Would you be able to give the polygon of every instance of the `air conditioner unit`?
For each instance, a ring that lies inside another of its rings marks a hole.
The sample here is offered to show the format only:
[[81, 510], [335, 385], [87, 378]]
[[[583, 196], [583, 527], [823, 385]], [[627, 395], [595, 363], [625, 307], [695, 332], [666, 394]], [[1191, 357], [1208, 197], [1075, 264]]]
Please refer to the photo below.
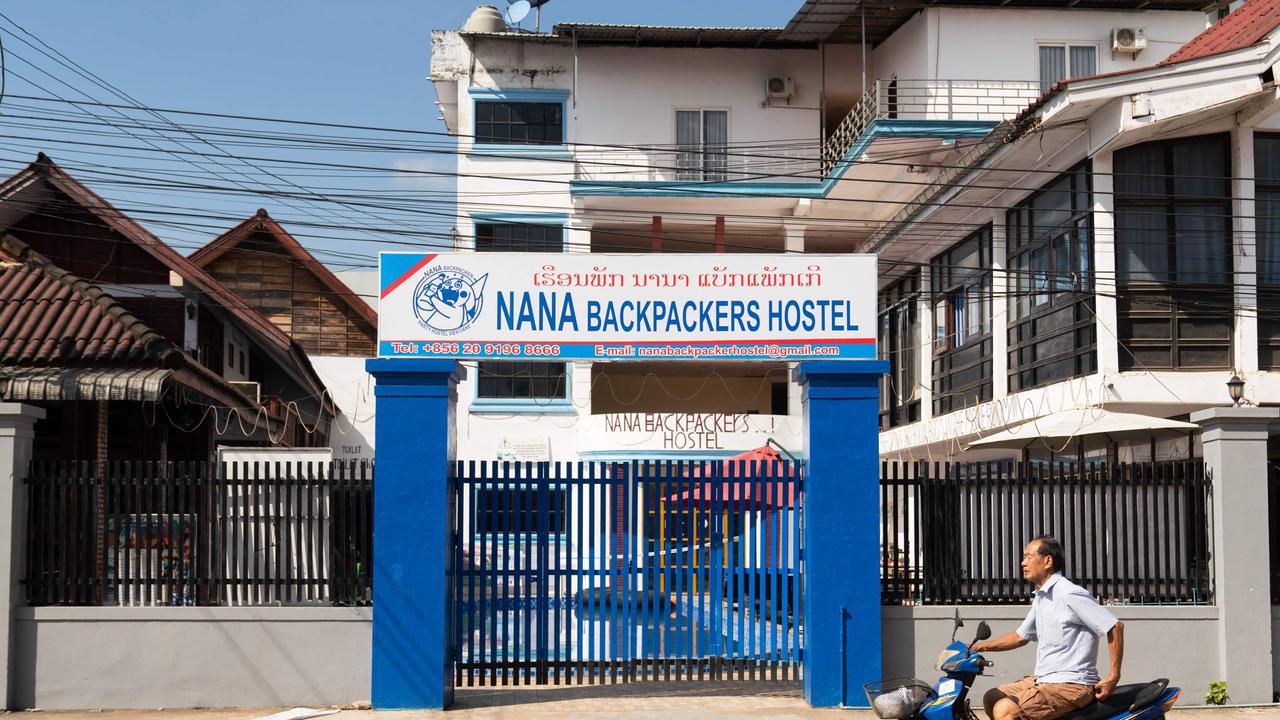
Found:
[[766, 96], [768, 100], [773, 100], [777, 99], [788, 100], [792, 97], [795, 91], [795, 80], [791, 77], [769, 77], [766, 82]]
[[1129, 53], [1134, 57], [1147, 47], [1147, 41], [1144, 27], [1120, 27], [1112, 29], [1110, 36], [1112, 53], [1123, 52]]
[[249, 381], [230, 381], [229, 384], [250, 399], [256, 404], [261, 404], [260, 383]]

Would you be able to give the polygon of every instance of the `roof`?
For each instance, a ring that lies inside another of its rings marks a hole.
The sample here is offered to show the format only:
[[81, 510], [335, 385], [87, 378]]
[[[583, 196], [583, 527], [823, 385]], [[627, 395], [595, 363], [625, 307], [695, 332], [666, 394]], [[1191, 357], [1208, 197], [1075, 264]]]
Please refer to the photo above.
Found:
[[305, 268], [328, 290], [359, 317], [377, 329], [377, 312], [322, 263], [317, 259], [263, 209], [259, 209], [256, 213], [190, 255], [187, 260], [203, 269], [215, 260], [238, 246], [257, 232], [266, 232], [292, 256], [300, 266]]
[[214, 278], [62, 169], [43, 153], [39, 153], [35, 161], [0, 184], [0, 204], [42, 180], [69, 197], [92, 214], [108, 227], [120, 234], [180, 277], [182, 281], [198, 291], [237, 320], [286, 371], [292, 368], [298, 370], [300, 384], [316, 397], [322, 396], [325, 386], [301, 348], [289, 336], [252, 308], [241, 298]]
[[[170, 377], [229, 407], [246, 407], [248, 403], [243, 395], [127, 310], [93, 283], [58, 268], [16, 238], [5, 233], [0, 240], [0, 288], [0, 379], [8, 380], [44, 369], [43, 382], [68, 381], [70, 376], [54, 373], [55, 369], [100, 369], [97, 387], [111, 394], [129, 388], [134, 380], [151, 381], [149, 387]], [[83, 395], [67, 395], [64, 399], [74, 399]], [[113, 368], [126, 374], [106, 372]], [[156, 371], [139, 374], [125, 371]], [[82, 383], [72, 382], [73, 389]]]
[[757, 27], [701, 27], [666, 25], [619, 25], [607, 23], [556, 23], [549, 33], [535, 33], [512, 30], [493, 32], [459, 32], [462, 37], [528, 41], [565, 44], [576, 41], [579, 45], [611, 45], [619, 47], [762, 48], [782, 49], [793, 48], [815, 48], [819, 45], [811, 40], [783, 37], [783, 28]]
[[1208, 3], [1204, 0], [935, 0], [926, 3], [920, 0], [806, 0], [787, 25], [780, 39], [844, 43], [859, 43], [862, 37], [864, 14], [866, 41], [873, 46], [879, 45], [919, 10], [932, 7], [1020, 8], [1089, 10], [1172, 10], [1201, 12]]
[[1247, 0], [1247, 1], [1178, 49], [1159, 64], [1167, 65], [1247, 48], [1262, 42], [1274, 30], [1280, 25], [1280, 0]]

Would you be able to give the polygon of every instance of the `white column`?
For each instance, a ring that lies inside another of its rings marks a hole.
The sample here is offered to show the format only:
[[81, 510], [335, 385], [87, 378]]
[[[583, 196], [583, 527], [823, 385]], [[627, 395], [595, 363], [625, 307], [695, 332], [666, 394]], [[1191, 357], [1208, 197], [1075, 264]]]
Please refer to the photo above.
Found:
[[1271, 703], [1273, 690], [1272, 623], [1269, 568], [1265, 559], [1269, 523], [1276, 520], [1268, 516], [1268, 471], [1267, 448], [1270, 424], [1280, 417], [1280, 409], [1273, 407], [1217, 407], [1191, 413], [1190, 419], [1203, 427], [1203, 455], [1207, 470], [1212, 474], [1212, 504], [1214, 584], [1214, 600], [1219, 609], [1218, 630], [1218, 675], [1227, 681], [1232, 703]]
[[5, 709], [14, 708], [14, 693], [13, 680], [16, 673], [16, 642], [14, 636], [14, 609], [24, 604], [22, 578], [26, 546], [26, 489], [23, 482], [30, 462], [35, 423], [45, 417], [44, 409], [25, 404], [0, 402], [0, 698]]
[[1251, 372], [1259, 369], [1257, 299], [1257, 251], [1255, 211], [1254, 154], [1254, 132], [1252, 128], [1237, 128], [1233, 133], [1232, 174], [1233, 178], [1231, 190], [1233, 221], [1232, 225], [1233, 239], [1232, 248], [1235, 296], [1234, 346], [1235, 369], [1242, 372]]
[[919, 381], [918, 396], [920, 400], [920, 417], [922, 422], [932, 418], [932, 371], [934, 328], [934, 319], [931, 300], [932, 284], [930, 269], [927, 265], [921, 268], [920, 286], [921, 290], [917, 313], [919, 332], [917, 339], [918, 375]]
[[1116, 252], [1114, 225], [1114, 208], [1113, 157], [1110, 151], [1093, 156], [1093, 199], [1095, 303], [1098, 369], [1103, 374], [1119, 372], [1119, 349], [1117, 311]]
[[[568, 368], [569, 382], [569, 396], [579, 416], [589, 416], [591, 412], [592, 371], [594, 363], [590, 361], [575, 361], [570, 363]], [[564, 248], [566, 253], [575, 254], [586, 254], [591, 252], [593, 220], [573, 215], [566, 224], [564, 235]]]
[[1002, 211], [994, 211], [992, 215], [992, 302], [991, 309], [993, 366], [993, 399], [1000, 399], [1008, 396], [1008, 319], [1008, 277], [1006, 263], [1006, 227]]
[[[788, 383], [788, 407], [789, 415], [799, 416], [803, 417], [803, 391], [801, 385], [794, 380], [799, 363], [789, 362], [787, 371]], [[783, 222], [783, 229], [785, 234], [784, 253], [805, 253], [805, 225], [797, 222]]]

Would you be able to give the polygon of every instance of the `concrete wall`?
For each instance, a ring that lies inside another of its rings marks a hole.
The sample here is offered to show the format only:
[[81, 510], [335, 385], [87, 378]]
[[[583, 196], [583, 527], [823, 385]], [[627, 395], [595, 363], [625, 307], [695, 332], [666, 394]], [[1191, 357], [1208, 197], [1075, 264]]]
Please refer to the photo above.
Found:
[[115, 608], [45, 607], [17, 609], [14, 707], [43, 709], [242, 707], [345, 704], [370, 698], [371, 610], [367, 608]]
[[[1179, 704], [1200, 704], [1210, 680], [1219, 679], [1217, 639], [1218, 608], [1198, 606], [1108, 606], [1109, 610], [1125, 623], [1125, 653], [1121, 684], [1149, 681], [1161, 677], [1169, 677], [1171, 685], [1183, 688]], [[887, 606], [882, 609], [884, 672], [886, 677], [913, 676], [932, 683], [940, 676], [934, 665], [939, 652], [949, 643], [956, 606]], [[963, 606], [958, 609], [966, 624], [957, 635], [957, 639], [972, 640], [979, 621], [987, 621], [995, 637], [1017, 628], [1029, 609], [1025, 606]], [[978, 679], [973, 695], [977, 704], [987, 689], [1019, 678], [1032, 672], [1035, 660], [1035, 644], [1029, 644], [1015, 651], [990, 654], [997, 666], [987, 671], [996, 675]], [[1099, 651], [1099, 666], [1104, 675], [1109, 662], [1106, 649]]]

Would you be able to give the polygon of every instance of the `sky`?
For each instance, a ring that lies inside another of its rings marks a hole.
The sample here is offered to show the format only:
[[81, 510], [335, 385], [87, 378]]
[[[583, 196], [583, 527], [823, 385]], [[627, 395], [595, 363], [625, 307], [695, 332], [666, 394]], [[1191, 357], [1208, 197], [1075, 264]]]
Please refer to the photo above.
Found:
[[[138, 188], [125, 181], [130, 174], [197, 179], [204, 172], [209, 184], [250, 188], [266, 182], [289, 183], [288, 189], [351, 186], [406, 199], [416, 192], [439, 203], [453, 187], [449, 178], [409, 178], [367, 173], [358, 178], [309, 176], [260, 162], [288, 180], [273, 179], [234, 161], [201, 160], [177, 153], [181, 148], [274, 158], [305, 158], [373, 166], [451, 170], [454, 161], [446, 154], [415, 153], [412, 148], [371, 152], [336, 152], [332, 149], [234, 147], [217, 140], [218, 151], [189, 136], [182, 147], [136, 127], [129, 136], [103, 123], [51, 122], [44, 115], [50, 108], [84, 114], [86, 108], [21, 100], [15, 96], [56, 94], [68, 99], [121, 100], [38, 50], [36, 38], [147, 106], [443, 132], [428, 74], [431, 29], [458, 29], [478, 3], [471, 0], [324, 0], [314, 2], [247, 0], [176, 2], [171, 0], [8, 0], [0, 6], [0, 39], [5, 47], [5, 97], [0, 100], [0, 171], [7, 175], [28, 163], [39, 149], [183, 252], [188, 252], [262, 206], [283, 222], [316, 220], [325, 228], [289, 227], [329, 264], [372, 265], [373, 245], [340, 241], [352, 233], [331, 226], [366, 220], [407, 229], [393, 239], [411, 237], [417, 227], [439, 238], [453, 223], [441, 206], [409, 216], [398, 210], [378, 212], [261, 197], [248, 192], [214, 194]], [[609, 0], [552, 0], [543, 9], [543, 30], [560, 21], [694, 25], [782, 26], [791, 16], [801, 0], [650, 0], [632, 3]], [[413, 140], [440, 151], [452, 145], [447, 138], [427, 137]], [[92, 112], [115, 123], [123, 114], [97, 107]], [[224, 122], [189, 117], [172, 117], [182, 124]], [[168, 154], [152, 151], [158, 143]]]

